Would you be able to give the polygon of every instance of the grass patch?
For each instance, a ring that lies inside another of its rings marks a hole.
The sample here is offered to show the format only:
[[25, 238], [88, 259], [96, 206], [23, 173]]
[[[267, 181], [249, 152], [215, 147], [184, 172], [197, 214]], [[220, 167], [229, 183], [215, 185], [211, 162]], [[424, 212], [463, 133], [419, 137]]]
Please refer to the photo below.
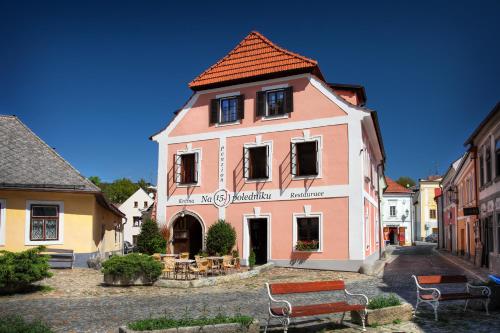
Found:
[[248, 316], [239, 315], [231, 317], [220, 315], [218, 315], [212, 318], [190, 318], [174, 319], [163, 317], [165, 318], [152, 318], [133, 322], [128, 324], [128, 328], [133, 330], [140, 331], [164, 329], [184, 327], [195, 326], [202, 326], [231, 323], [239, 323], [240, 325], [248, 327], [254, 319]]
[[39, 287], [39, 291], [43, 293], [47, 293], [55, 290], [55, 288], [51, 286], [47, 285], [40, 285]]
[[394, 321], [393, 319], [393, 324], [400, 324], [402, 322], [401, 319], [395, 319]]
[[399, 298], [394, 294], [390, 294], [386, 295], [381, 295], [377, 296], [370, 300], [368, 305], [368, 309], [379, 309], [394, 306], [401, 305], [401, 302]]
[[8, 317], [0, 318], [0, 333], [54, 333], [48, 326], [43, 323], [39, 321], [33, 321], [29, 322], [25, 320], [18, 316]]

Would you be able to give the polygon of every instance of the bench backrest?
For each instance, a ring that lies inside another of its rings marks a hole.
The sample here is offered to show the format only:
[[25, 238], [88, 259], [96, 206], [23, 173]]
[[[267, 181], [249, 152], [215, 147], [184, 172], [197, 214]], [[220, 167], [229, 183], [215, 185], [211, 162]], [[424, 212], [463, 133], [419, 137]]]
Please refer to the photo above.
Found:
[[280, 283], [269, 284], [269, 290], [271, 294], [287, 294], [300, 293], [319, 292], [326, 291], [345, 290], [345, 284], [343, 280], [339, 280], [335, 281], [328, 281], [306, 282]]
[[429, 284], [442, 284], [463, 283], [467, 283], [468, 281], [466, 276], [462, 275], [430, 275], [428, 276], [417, 276], [418, 283], [422, 285]]

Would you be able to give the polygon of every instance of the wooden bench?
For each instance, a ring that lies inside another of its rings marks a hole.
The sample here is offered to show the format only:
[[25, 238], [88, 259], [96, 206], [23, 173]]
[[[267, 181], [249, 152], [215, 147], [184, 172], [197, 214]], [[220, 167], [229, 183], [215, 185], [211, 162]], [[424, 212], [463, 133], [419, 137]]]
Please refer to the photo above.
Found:
[[[49, 255], [49, 263], [52, 268], [73, 268], [74, 263], [75, 259], [74, 250], [68, 249], [56, 249], [48, 248], [40, 254]], [[56, 263], [62, 263], [63, 265], [59, 265], [55, 266]]]
[[[488, 286], [474, 286], [468, 283], [467, 277], [462, 275], [441, 275], [419, 276], [412, 275], [416, 283], [417, 289], [417, 301], [414, 314], [415, 316], [420, 303], [429, 304], [434, 309], [435, 319], [437, 322], [438, 318], [437, 310], [440, 302], [445, 301], [465, 300], [464, 312], [466, 310], [469, 300], [481, 300], [485, 307], [487, 315], [488, 313], [489, 315], [488, 306], [490, 300], [491, 290]], [[438, 288], [428, 287], [422, 287], [422, 285], [439, 285], [441, 284], [465, 284], [465, 290], [462, 292], [451, 292], [447, 293], [441, 292]]]
[[[362, 320], [363, 331], [365, 331], [365, 325], [366, 309], [368, 302], [368, 298], [362, 294], [353, 294], [348, 292], [345, 288], [345, 283], [341, 280], [335, 281], [301, 282], [287, 283], [280, 283], [266, 284], [269, 300], [269, 314], [264, 333], [266, 332], [271, 319], [278, 319], [282, 325], [284, 332], [287, 332], [291, 319], [292, 318], [313, 316], [336, 313], [343, 313], [341, 321], [342, 322], [346, 312], [353, 311], [358, 311]], [[344, 291], [344, 301], [319, 304], [292, 305], [288, 300], [276, 299], [272, 296], [277, 295], [319, 292], [324, 292], [327, 291]], [[353, 304], [348, 304], [348, 297], [357, 297], [363, 301]]]

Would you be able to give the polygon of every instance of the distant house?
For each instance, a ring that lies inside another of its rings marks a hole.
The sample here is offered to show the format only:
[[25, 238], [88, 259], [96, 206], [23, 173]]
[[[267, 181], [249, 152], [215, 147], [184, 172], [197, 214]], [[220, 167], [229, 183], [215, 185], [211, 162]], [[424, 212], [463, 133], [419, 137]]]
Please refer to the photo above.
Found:
[[440, 183], [442, 178], [441, 176], [430, 176], [426, 179], [420, 179], [418, 184], [414, 189], [413, 201], [415, 222], [414, 233], [414, 239], [418, 241], [423, 241], [428, 236], [433, 233], [438, 234], [437, 211], [437, 204], [435, 198], [435, 189], [440, 187]]
[[64, 159], [35, 134], [15, 116], [0, 115], [0, 250], [18, 251], [40, 245], [45, 245], [51, 248], [73, 249], [76, 257], [75, 266], [85, 266], [87, 258], [99, 254], [103, 256], [121, 252], [123, 240], [122, 233], [122, 219], [125, 215], [105, 199], [100, 189], [84, 177]]
[[124, 225], [124, 241], [127, 241], [137, 246], [137, 235], [140, 233], [142, 221], [142, 217], [143, 213], [149, 209], [152, 205], [154, 203], [154, 199], [147, 194], [141, 187], [135, 193], [131, 195], [128, 199], [119, 206], [121, 212], [125, 214], [127, 221]]
[[409, 189], [404, 187], [388, 177], [386, 178], [387, 187], [383, 194], [381, 211], [384, 240], [386, 243], [400, 245], [411, 245], [413, 237], [412, 235], [413, 227], [412, 199], [413, 192]]

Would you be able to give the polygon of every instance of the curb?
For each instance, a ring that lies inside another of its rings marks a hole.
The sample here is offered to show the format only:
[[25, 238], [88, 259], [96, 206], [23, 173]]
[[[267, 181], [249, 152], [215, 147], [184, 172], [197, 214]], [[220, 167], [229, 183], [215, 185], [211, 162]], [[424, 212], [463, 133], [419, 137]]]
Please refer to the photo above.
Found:
[[483, 282], [488, 282], [488, 279], [480, 276], [478, 273], [468, 268], [456, 261], [448, 257], [448, 255], [440, 252], [438, 249], [434, 248], [433, 251], [435, 253], [445, 260], [462, 269], [471, 275]]

